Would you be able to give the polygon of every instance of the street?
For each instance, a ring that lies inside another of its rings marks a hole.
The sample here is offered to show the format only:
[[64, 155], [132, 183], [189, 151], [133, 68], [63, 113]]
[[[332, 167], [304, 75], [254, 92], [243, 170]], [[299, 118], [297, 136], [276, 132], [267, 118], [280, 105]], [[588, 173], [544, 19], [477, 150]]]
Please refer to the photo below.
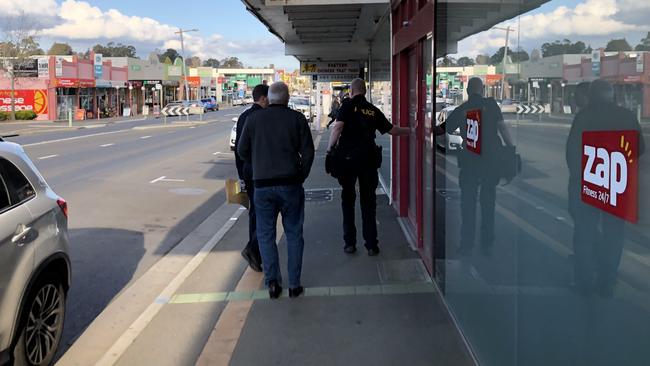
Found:
[[237, 177], [228, 143], [233, 118], [241, 112], [243, 107], [206, 114], [203, 120], [212, 122], [193, 126], [149, 128], [162, 125], [162, 119], [112, 124], [102, 128], [46, 133], [11, 138], [10, 141], [21, 143], [40, 171], [54, 190], [68, 201], [70, 212], [69, 230], [72, 265], [72, 286], [69, 294], [64, 335], [58, 354], [63, 354], [79, 335], [120, 291], [147, 270], [225, 202], [224, 179]]

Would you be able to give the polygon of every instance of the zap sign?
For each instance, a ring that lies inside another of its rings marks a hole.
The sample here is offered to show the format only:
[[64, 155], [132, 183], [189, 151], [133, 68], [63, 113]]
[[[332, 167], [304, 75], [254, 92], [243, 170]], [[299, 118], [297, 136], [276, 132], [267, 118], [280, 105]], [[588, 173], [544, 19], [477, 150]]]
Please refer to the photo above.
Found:
[[583, 171], [581, 193], [582, 201], [586, 203], [632, 223], [636, 223], [638, 219], [638, 131], [629, 130], [627, 131], [589, 131], [583, 132], [582, 139], [583, 152], [582, 159], [582, 167]]
[[476, 109], [474, 110], [470, 110], [466, 112], [467, 133], [466, 140], [466, 149], [476, 154], [481, 155], [481, 109]]

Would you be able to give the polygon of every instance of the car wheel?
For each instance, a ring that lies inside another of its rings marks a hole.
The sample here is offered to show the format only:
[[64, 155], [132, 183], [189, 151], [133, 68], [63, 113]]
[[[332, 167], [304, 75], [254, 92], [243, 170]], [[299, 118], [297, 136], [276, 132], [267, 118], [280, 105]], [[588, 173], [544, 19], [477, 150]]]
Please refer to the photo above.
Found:
[[56, 353], [63, 331], [65, 311], [65, 292], [61, 281], [58, 276], [46, 273], [40, 281], [35, 286], [30, 294], [23, 310], [24, 318], [22, 324], [17, 333], [18, 339], [13, 352], [14, 360], [14, 365], [31, 366], [50, 365]]

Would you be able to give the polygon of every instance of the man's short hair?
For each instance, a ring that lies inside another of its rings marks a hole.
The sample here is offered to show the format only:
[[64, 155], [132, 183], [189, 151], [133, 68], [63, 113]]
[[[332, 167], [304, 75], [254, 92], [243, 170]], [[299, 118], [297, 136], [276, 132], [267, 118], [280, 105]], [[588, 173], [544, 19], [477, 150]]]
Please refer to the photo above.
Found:
[[613, 102], [614, 98], [614, 93], [612, 85], [608, 82], [602, 79], [597, 79], [590, 84], [588, 96], [590, 103], [595, 102], [595, 103], [602, 102]]
[[364, 80], [360, 78], [355, 78], [355, 79], [351, 81], [350, 86], [351, 93], [357, 95], [362, 94], [360, 95], [365, 95], [367, 90], [366, 89], [366, 84]]
[[483, 81], [480, 78], [476, 77], [472, 77], [468, 82], [467, 91], [468, 95], [478, 94], [483, 95], [484, 91]]
[[268, 94], [269, 103], [274, 104], [287, 105], [289, 101], [289, 91], [288, 87], [285, 83], [281, 82], [275, 82], [269, 87]]
[[259, 101], [261, 97], [267, 97], [268, 95], [269, 86], [264, 84], [260, 84], [255, 86], [252, 93], [254, 102], [258, 102]]

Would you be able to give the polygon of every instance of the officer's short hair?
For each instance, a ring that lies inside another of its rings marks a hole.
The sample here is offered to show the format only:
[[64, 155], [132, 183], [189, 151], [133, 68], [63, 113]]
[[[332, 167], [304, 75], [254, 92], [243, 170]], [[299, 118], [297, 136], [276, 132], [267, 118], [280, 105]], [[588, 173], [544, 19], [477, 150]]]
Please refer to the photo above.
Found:
[[269, 87], [268, 94], [269, 103], [274, 104], [287, 105], [289, 101], [289, 92], [288, 87], [285, 83], [281, 82], [275, 82]]
[[264, 84], [259, 84], [254, 87], [252, 94], [254, 102], [259, 102], [260, 98], [263, 97], [267, 97], [268, 95], [269, 86]]
[[355, 78], [357, 79], [352, 80], [350, 84], [350, 88], [352, 93], [355, 94], [360, 94], [365, 95], [367, 90], [366, 89], [366, 84], [364, 80], [360, 78]]

